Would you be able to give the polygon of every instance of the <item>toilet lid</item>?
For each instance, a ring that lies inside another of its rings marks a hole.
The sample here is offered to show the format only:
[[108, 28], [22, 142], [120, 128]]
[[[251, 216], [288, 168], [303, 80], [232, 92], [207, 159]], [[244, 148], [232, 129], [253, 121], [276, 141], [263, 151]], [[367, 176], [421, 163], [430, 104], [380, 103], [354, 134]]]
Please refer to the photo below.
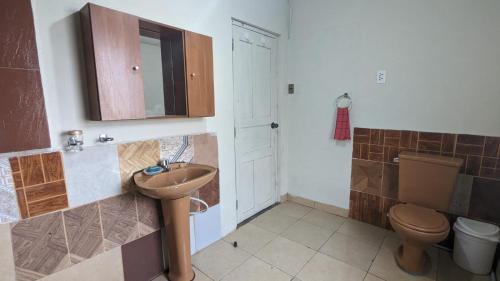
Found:
[[390, 210], [389, 215], [398, 223], [406, 227], [413, 229], [417, 231], [428, 233], [438, 233], [447, 231], [449, 228], [449, 223], [445, 216], [440, 213], [436, 211], [431, 209], [410, 204], [399, 204], [394, 206]]

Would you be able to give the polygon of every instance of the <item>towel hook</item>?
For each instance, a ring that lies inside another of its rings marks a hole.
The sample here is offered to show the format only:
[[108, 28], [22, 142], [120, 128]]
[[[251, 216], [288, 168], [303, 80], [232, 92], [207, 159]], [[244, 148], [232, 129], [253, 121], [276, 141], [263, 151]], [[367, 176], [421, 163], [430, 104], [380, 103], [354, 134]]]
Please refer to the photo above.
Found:
[[[346, 108], [346, 107], [350, 110], [352, 107], [352, 100], [348, 93], [344, 93], [343, 95], [338, 96], [336, 100], [336, 104], [337, 108]], [[348, 100], [348, 104], [345, 106], [341, 106], [340, 103], [342, 100], [346, 100], [344, 99]]]

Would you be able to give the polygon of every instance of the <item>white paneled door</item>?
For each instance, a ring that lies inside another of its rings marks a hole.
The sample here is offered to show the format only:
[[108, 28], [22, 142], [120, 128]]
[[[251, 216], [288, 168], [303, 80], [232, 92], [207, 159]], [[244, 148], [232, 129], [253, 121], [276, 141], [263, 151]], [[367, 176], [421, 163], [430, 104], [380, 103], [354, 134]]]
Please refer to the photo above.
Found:
[[238, 223], [271, 205], [277, 202], [276, 169], [277, 115], [276, 83], [277, 79], [276, 54], [277, 48], [277, 38], [252, 28], [247, 28], [236, 22], [233, 26], [233, 66], [235, 110], [235, 134], [237, 207]]

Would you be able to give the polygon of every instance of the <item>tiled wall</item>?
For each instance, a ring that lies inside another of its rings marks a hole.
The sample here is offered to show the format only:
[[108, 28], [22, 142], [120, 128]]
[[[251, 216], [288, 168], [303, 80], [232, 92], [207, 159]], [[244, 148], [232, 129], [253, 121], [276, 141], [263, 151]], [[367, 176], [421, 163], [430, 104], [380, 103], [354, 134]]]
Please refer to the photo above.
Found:
[[53, 153], [37, 154], [19, 157], [11, 157], [9, 161], [16, 191], [18, 205], [21, 217], [26, 218], [48, 213], [52, 211], [63, 209], [68, 207], [68, 202], [65, 183], [63, 166], [60, 152], [51, 152]]
[[350, 200], [350, 217], [372, 224], [390, 228], [387, 213], [391, 207], [398, 202], [398, 164], [392, 161], [402, 151], [412, 151], [456, 157], [464, 159], [451, 204], [447, 214], [450, 219], [458, 215], [500, 224], [500, 206], [497, 201], [500, 196], [500, 137], [479, 136], [473, 135], [390, 130], [355, 128], [354, 132]]
[[50, 140], [40, 73], [38, 59], [33, 18], [30, 0], [1, 0], [0, 6], [0, 85], [2, 101], [0, 105], [0, 118], [2, 126], [0, 126], [0, 153], [50, 147]]
[[[12, 222], [10, 231], [13, 253], [12, 267], [17, 280], [37, 280], [49, 276], [58, 276], [60, 271], [71, 272], [72, 267], [128, 245], [126, 249], [122, 249], [123, 260], [133, 261], [139, 258], [128, 256], [136, 253], [136, 245], [144, 244], [161, 249], [161, 241], [149, 237], [159, 230], [162, 225], [160, 202], [141, 195], [135, 192], [130, 180], [132, 173], [159, 162], [160, 159], [166, 159], [212, 165], [218, 167], [217, 137], [211, 133], [191, 136], [167, 137], [162, 139], [104, 146], [85, 147], [83, 151], [76, 153], [51, 152], [32, 154], [24, 152], [18, 156], [0, 157], [0, 202], [6, 202], [0, 206], [0, 221], [5, 222]], [[210, 207], [207, 213], [195, 215], [193, 221], [193, 239], [194, 251], [204, 248], [220, 237], [219, 182], [218, 177], [192, 195], [206, 201]], [[138, 274], [151, 275], [151, 271], [163, 267], [155, 267], [146, 272], [128, 269], [122, 272], [126, 281]], [[58, 204], [60, 196], [64, 198], [64, 204]], [[200, 206], [193, 205], [192, 210], [199, 210]], [[2, 262], [3, 255], [0, 259], [0, 267], [5, 267]], [[157, 264], [162, 262], [161, 257], [156, 259]]]

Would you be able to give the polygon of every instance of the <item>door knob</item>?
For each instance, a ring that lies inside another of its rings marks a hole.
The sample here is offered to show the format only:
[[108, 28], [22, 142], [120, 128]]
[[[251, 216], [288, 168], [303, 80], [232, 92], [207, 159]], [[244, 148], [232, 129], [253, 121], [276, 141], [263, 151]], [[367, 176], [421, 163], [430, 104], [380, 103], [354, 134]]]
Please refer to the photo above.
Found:
[[137, 65], [135, 65], [131, 68], [135, 71], [136, 71], [140, 69], [141, 68]]
[[274, 129], [278, 128], [279, 126], [279, 124], [274, 122], [271, 123], [271, 128]]

